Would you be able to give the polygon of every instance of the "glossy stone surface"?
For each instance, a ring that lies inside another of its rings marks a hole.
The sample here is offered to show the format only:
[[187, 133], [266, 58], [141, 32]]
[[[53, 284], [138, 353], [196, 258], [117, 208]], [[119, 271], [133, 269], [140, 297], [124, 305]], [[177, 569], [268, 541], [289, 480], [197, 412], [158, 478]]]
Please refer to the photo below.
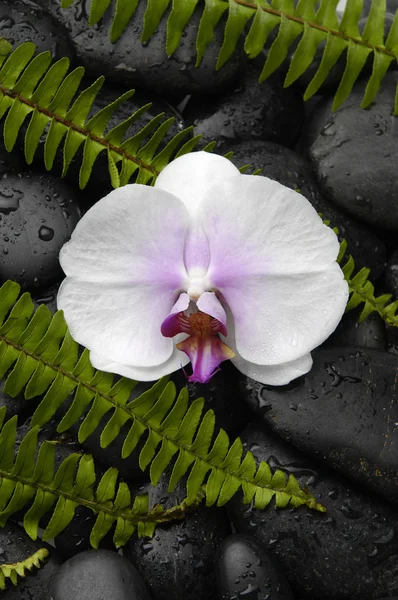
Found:
[[44, 600], [47, 598], [46, 593], [46, 588], [52, 576], [60, 564], [56, 551], [50, 546], [40, 541], [33, 541], [20, 526], [15, 523], [8, 521], [5, 527], [0, 528], [0, 562], [5, 564], [18, 562], [24, 560], [41, 548], [46, 548], [49, 552], [49, 558], [44, 561], [40, 569], [33, 569], [31, 573], [27, 572], [26, 578], [19, 578], [18, 586], [14, 586], [9, 580], [6, 591], [0, 591], [1, 600]]
[[42, 12], [33, 2], [25, 3], [18, 1], [9, 2], [2, 0], [0, 3], [0, 26], [1, 36], [6, 38], [15, 47], [27, 41], [33, 42], [37, 48], [37, 52], [42, 52], [50, 50], [55, 59], [59, 59], [65, 56], [72, 60], [74, 56], [73, 50], [65, 29], [62, 25], [58, 23], [50, 16]]
[[364, 305], [362, 304], [357, 308], [348, 312], [343, 315], [342, 319], [336, 329], [328, 339], [324, 343], [325, 346], [353, 346], [369, 348], [373, 348], [377, 350], [387, 351], [388, 347], [386, 328], [383, 319], [375, 312], [368, 316], [365, 320], [360, 323], [358, 321]]
[[247, 378], [242, 384], [242, 393], [246, 388], [246, 396], [250, 406], [264, 422], [282, 437], [304, 451], [325, 461], [336, 470], [396, 504], [398, 497], [398, 476], [396, 467], [398, 463], [398, 408], [396, 384], [398, 369], [398, 359], [394, 355], [372, 349], [356, 348], [325, 348], [321, 347], [312, 352], [314, 365], [308, 374], [286, 386], [277, 387], [265, 386]]
[[225, 539], [218, 547], [215, 566], [218, 600], [231, 600], [231, 598], [271, 598], [275, 600], [294, 600], [289, 584], [277, 565], [274, 558], [268, 553], [263, 545], [253, 536], [242, 534], [235, 534]]
[[[215, 584], [214, 565], [215, 552], [221, 541], [232, 532], [224, 508], [207, 508], [203, 505], [198, 511], [187, 513], [184, 520], [158, 526], [152, 539], [144, 538], [138, 540], [133, 537], [124, 549], [124, 554], [137, 568], [147, 583], [151, 593], [153, 600], [207, 600], [214, 597]], [[138, 489], [138, 493], [149, 493], [150, 506], [160, 503], [167, 509], [180, 503], [186, 496], [185, 486], [182, 481], [172, 493], [167, 493], [170, 470], [163, 476], [155, 489], [149, 484]]]
[[396, 558], [398, 550], [398, 514], [393, 506], [361, 490], [358, 484], [353, 485], [325, 466], [320, 465], [318, 461], [305, 455], [286, 442], [261, 423], [254, 423], [241, 434], [246, 449], [251, 451], [257, 460], [266, 460], [272, 468], [280, 468], [298, 478], [300, 485], [310, 488], [316, 499], [325, 505], [327, 512], [321, 513], [305, 508], [276, 510], [272, 505], [262, 511], [242, 504], [240, 493], [228, 503], [228, 511], [238, 532], [256, 536], [270, 553], [279, 561], [283, 573], [289, 581], [295, 597], [304, 600], [371, 600], [398, 593], [398, 564]]
[[201, 143], [205, 144], [217, 139], [226, 153], [232, 144], [240, 141], [251, 140], [261, 140], [277, 142], [288, 147], [294, 146], [300, 132], [304, 117], [304, 107], [301, 93], [295, 86], [283, 89], [283, 77], [278, 73], [259, 85], [258, 78], [264, 58], [249, 64], [244, 77], [239, 82], [233, 91], [229, 91], [212, 102], [205, 102], [199, 97], [190, 99], [184, 114], [188, 123], [194, 125], [194, 133], [202, 135]]
[[50, 175], [42, 175], [29, 170], [21, 173], [12, 173], [5, 176], [0, 180], [0, 282], [12, 279], [21, 284], [23, 290], [44, 287], [63, 277], [58, 257], [60, 249], [69, 238], [80, 217], [80, 213], [76, 200], [76, 194], [61, 180]]
[[150, 600], [149, 594], [142, 579], [136, 569], [125, 559], [115, 552], [106, 550], [92, 550], [78, 554], [64, 563], [52, 578], [49, 588], [48, 600], [69, 600], [73, 599], [84, 600]]
[[385, 275], [386, 279], [386, 283], [390, 292], [397, 298], [398, 296], [398, 247], [393, 253], [390, 258], [387, 265]]
[[332, 100], [326, 100], [319, 105], [310, 124], [312, 142], [309, 151], [321, 188], [335, 204], [359, 220], [374, 226], [380, 227], [393, 231], [398, 231], [398, 218], [395, 167], [398, 156], [397, 143], [398, 129], [397, 120], [392, 114], [398, 76], [397, 72], [390, 72], [384, 78], [382, 88], [369, 110], [362, 110], [360, 106], [366, 85], [364, 81], [357, 83], [350, 97], [340, 109], [333, 113], [331, 110]]

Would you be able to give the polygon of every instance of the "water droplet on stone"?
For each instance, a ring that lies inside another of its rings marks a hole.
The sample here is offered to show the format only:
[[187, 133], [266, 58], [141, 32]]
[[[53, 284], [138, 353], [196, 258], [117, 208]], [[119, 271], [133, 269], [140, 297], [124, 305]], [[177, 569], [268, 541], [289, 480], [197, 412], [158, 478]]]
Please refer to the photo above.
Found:
[[49, 241], [53, 239], [54, 235], [54, 230], [51, 228], [45, 226], [41, 226], [38, 233], [39, 237], [42, 241]]

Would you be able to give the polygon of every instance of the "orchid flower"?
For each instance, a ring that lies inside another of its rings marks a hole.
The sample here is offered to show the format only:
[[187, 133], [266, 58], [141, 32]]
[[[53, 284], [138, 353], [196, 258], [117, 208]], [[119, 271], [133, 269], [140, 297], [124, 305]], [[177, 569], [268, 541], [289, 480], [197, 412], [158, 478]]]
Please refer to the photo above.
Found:
[[176, 158], [160, 173], [153, 188], [133, 183], [113, 191], [94, 205], [78, 223], [69, 242], [61, 248], [60, 263], [66, 275], [58, 294], [58, 309], [63, 309], [72, 337], [90, 350], [93, 367], [141, 381], [152, 381], [192, 363], [191, 381], [206, 383], [219, 368], [221, 362], [229, 358], [244, 375], [266, 384], [283, 385], [308, 372], [312, 367], [311, 350], [319, 345], [334, 331], [344, 312], [348, 297], [348, 286], [336, 261], [339, 245], [335, 233], [324, 224], [310, 203], [300, 194], [266, 177], [244, 175], [226, 158], [205, 152], [196, 152]]

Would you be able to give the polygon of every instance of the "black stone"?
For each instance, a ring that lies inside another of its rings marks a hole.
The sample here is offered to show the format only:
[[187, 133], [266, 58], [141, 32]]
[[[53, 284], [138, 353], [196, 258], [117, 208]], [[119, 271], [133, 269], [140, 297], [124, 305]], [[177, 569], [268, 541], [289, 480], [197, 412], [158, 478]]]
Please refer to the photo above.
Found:
[[321, 348], [312, 352], [314, 365], [308, 374], [286, 386], [276, 387], [266, 386], [248, 379], [242, 380], [241, 391], [245, 393], [250, 406], [261, 418], [268, 425], [282, 437], [302, 450], [320, 458], [349, 478], [364, 485], [396, 504], [398, 499], [398, 408], [396, 384], [398, 369], [398, 358], [391, 354], [371, 349], [347, 348]]
[[19, 525], [8, 521], [5, 526], [0, 529], [0, 560], [1, 564], [7, 564], [22, 561], [26, 559], [39, 549], [46, 548], [49, 553], [49, 557], [42, 564], [40, 569], [33, 568], [32, 572], [25, 571], [27, 577], [23, 578], [18, 577], [18, 585], [14, 586], [10, 581], [7, 585], [7, 589], [0, 592], [1, 600], [44, 600], [47, 598], [46, 593], [46, 588], [51, 577], [56, 570], [60, 563], [54, 548], [40, 541], [33, 541]]
[[398, 356], [398, 327], [388, 325], [387, 324], [386, 329], [388, 344], [388, 352], [394, 354]]
[[373, 348], [377, 350], [387, 351], [388, 345], [385, 323], [381, 317], [375, 312], [368, 316], [363, 322], [359, 323], [358, 321], [364, 305], [360, 305], [359, 307], [344, 314], [339, 324], [336, 329], [332, 334], [324, 343], [325, 346], [353, 346], [369, 348]]
[[261, 543], [253, 536], [245, 534], [234, 534], [223, 541], [217, 550], [215, 571], [219, 600], [228, 600], [244, 598], [255, 600], [266, 597], [276, 600], [293, 600], [293, 596], [289, 585], [279, 568], [275, 563], [275, 559], [269, 554]]
[[[262, 175], [278, 181], [286, 186], [297, 190], [308, 199], [317, 211], [322, 214], [323, 218], [330, 220], [332, 227], [338, 226], [340, 238], [346, 239], [348, 243], [347, 255], [352, 254], [358, 269], [365, 266], [371, 269], [371, 279], [375, 280], [383, 273], [385, 266], [386, 254], [383, 241], [369, 228], [357, 222], [332, 205], [325, 194], [321, 193], [314, 177], [311, 165], [307, 160], [295, 152], [278, 144], [267, 142], [252, 141], [228, 146], [228, 150], [235, 152], [232, 161], [239, 167], [249, 163], [254, 169], [262, 168]], [[253, 172], [249, 169], [246, 173]]]
[[104, 550], [93, 550], [78, 554], [64, 563], [52, 578], [49, 588], [48, 600], [69, 600], [74, 599], [81, 600], [150, 600], [149, 594], [141, 577], [134, 567], [125, 559], [115, 552]]
[[[54, 543], [58, 554], [62, 560], [67, 560], [79, 553], [83, 551], [87, 551], [92, 549], [90, 542], [91, 531], [95, 524], [97, 517], [89, 508], [82, 506], [78, 506], [76, 510], [73, 518], [69, 525], [55, 538]], [[105, 549], [114, 550], [113, 537], [113, 532], [108, 532], [104, 538], [99, 542], [99, 549]], [[100, 479], [98, 476], [98, 483]]]
[[[251, 424], [242, 435], [245, 448], [251, 451], [257, 460], [266, 460], [272, 468], [280, 468], [296, 477], [301, 486], [307, 486], [318, 501], [324, 504], [328, 512], [322, 513], [303, 507], [296, 509], [275, 509], [272, 505], [264, 510], [257, 510], [242, 504], [240, 495], [235, 496], [228, 504], [228, 511], [238, 532], [256, 536], [279, 562], [283, 573], [290, 583], [295, 596], [303, 600], [370, 600], [398, 593], [398, 565], [397, 561], [398, 545], [398, 513], [393, 507], [383, 501], [361, 491], [346, 480], [285, 442], [260, 423]], [[337, 432], [337, 426], [333, 426], [333, 432]]]
[[[154, 538], [131, 539], [123, 550], [124, 554], [137, 568], [147, 583], [154, 600], [207, 600], [215, 596], [214, 558], [216, 549], [222, 540], [232, 532], [224, 508], [207, 508], [203, 506], [198, 511], [186, 514], [184, 520], [156, 527]], [[139, 493], [149, 493], [150, 506], [161, 503], [166, 509], [178, 504], [186, 497], [185, 483], [180, 482], [172, 493], [167, 492], [169, 476], [163, 475], [155, 489], [148, 484], [139, 489]]]
[[332, 100], [327, 99], [318, 106], [312, 121], [309, 125], [310, 131], [308, 138], [311, 144], [309, 151], [321, 188], [335, 204], [359, 220], [371, 225], [398, 232], [398, 218], [395, 169], [398, 158], [397, 142], [398, 130], [398, 121], [392, 114], [398, 76], [397, 72], [390, 72], [383, 79], [381, 90], [369, 110], [362, 110], [360, 106], [366, 86], [366, 80], [356, 84], [348, 100], [335, 113], [331, 111]]
[[6, 421], [16, 415], [18, 416], [19, 423], [23, 422], [27, 418], [28, 414], [28, 407], [27, 402], [23, 399], [23, 394], [19, 394], [14, 398], [5, 393], [4, 390], [5, 380], [0, 385], [0, 408], [5, 406], [7, 410], [5, 420]]
[[386, 283], [388, 287], [390, 292], [392, 293], [395, 298], [398, 298], [398, 247], [393, 253], [390, 258], [387, 265], [385, 273]]
[[72, 43], [80, 63], [85, 67], [88, 73], [95, 75], [105, 75], [107, 79], [125, 87], [139, 87], [152, 90], [167, 96], [191, 93], [214, 94], [223, 90], [237, 79], [247, 61], [242, 41], [227, 63], [219, 71], [215, 70], [218, 54], [223, 42], [225, 18], [215, 27], [215, 36], [207, 50], [200, 66], [195, 68], [196, 56], [196, 38], [203, 7], [195, 9], [176, 51], [168, 58], [166, 52], [166, 29], [169, 10], [164, 15], [157, 30], [147, 43], [141, 43], [144, 14], [147, 4], [140, 2], [131, 22], [117, 42], [112, 44], [109, 37], [113, 14], [113, 10], [108, 10], [99, 24], [93, 28], [87, 25], [88, 1], [79, 3], [79, 9], [57, 10], [56, 1], [47, 2], [49, 11], [58, 17], [69, 30]]
[[[231, 439], [239, 435], [242, 430], [253, 418], [253, 413], [242, 399], [239, 393], [239, 388], [240, 374], [230, 361], [226, 361], [220, 365], [220, 371], [213, 376], [209, 383], [205, 384], [195, 383], [188, 383], [182, 369], [172, 374], [172, 380], [176, 383], [177, 391], [187, 385], [191, 401], [201, 397], [205, 399], [203, 414], [210, 409], [214, 410], [216, 430], [222, 428], [227, 432]], [[189, 364], [186, 368], [188, 372], [190, 368]]]
[[74, 58], [74, 53], [65, 28], [50, 16], [46, 14], [36, 5], [33, 2], [28, 4], [21, 2], [7, 2], [3, 0], [0, 3], [0, 26], [1, 36], [7, 39], [15, 47], [27, 41], [31, 41], [36, 45], [38, 53], [49, 50], [55, 59], [59, 59], [65, 56], [71, 60]]
[[57, 296], [60, 285], [61, 284], [57, 283], [49, 287], [41, 290], [32, 292], [32, 297], [35, 303], [35, 309], [36, 309], [43, 304], [47, 306], [50, 311], [54, 314], [57, 310]]
[[10, 278], [21, 284], [23, 290], [45, 287], [62, 278], [62, 272], [58, 258], [60, 249], [69, 238], [80, 216], [75, 194], [65, 182], [54, 177], [26, 171], [22, 173], [9, 174], [0, 179], [0, 283]]
[[184, 114], [189, 124], [193, 124], [195, 135], [201, 134], [203, 144], [216, 140], [221, 143], [226, 152], [230, 150], [230, 144], [246, 140], [266, 140], [276, 142], [286, 146], [292, 147], [296, 142], [302, 126], [304, 117], [304, 107], [301, 93], [295, 86], [283, 89], [283, 78], [278, 72], [262, 83], [257, 82], [261, 69], [258, 58], [253, 65], [249, 64], [244, 77], [233, 91], [219, 97], [214, 102], [206, 103], [199, 97], [190, 99]]

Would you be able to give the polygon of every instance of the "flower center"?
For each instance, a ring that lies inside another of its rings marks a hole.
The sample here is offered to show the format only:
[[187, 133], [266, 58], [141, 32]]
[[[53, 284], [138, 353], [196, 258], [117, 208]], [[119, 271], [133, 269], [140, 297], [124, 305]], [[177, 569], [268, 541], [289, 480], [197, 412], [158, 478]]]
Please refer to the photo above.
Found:
[[187, 287], [187, 292], [189, 296], [192, 301], [196, 302], [202, 294], [210, 289], [210, 283], [206, 277], [203, 275], [199, 277], [190, 277]]
[[182, 313], [179, 317], [180, 324], [185, 326], [185, 331], [189, 331], [191, 335], [196, 335], [202, 338], [208, 336], [215, 336], [219, 331], [219, 323], [217, 320], [206, 313], [198, 311], [187, 316]]

